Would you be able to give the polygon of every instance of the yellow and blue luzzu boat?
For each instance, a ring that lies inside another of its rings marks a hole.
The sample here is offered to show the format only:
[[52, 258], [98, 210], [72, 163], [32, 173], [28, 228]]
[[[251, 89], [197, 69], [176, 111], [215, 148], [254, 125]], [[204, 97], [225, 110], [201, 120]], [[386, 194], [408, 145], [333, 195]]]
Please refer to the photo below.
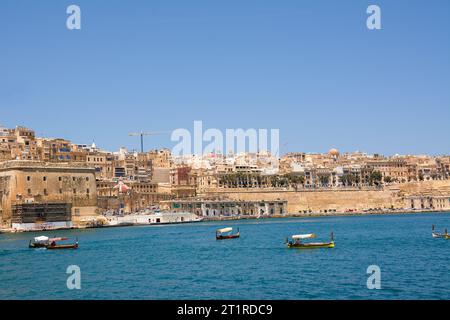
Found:
[[331, 233], [331, 240], [328, 242], [316, 242], [304, 243], [303, 240], [308, 239], [314, 238], [317, 236], [314, 234], [307, 234], [295, 235], [291, 236], [292, 240], [286, 240], [286, 244], [288, 248], [307, 249], [331, 248], [335, 247], [334, 237], [334, 233]]

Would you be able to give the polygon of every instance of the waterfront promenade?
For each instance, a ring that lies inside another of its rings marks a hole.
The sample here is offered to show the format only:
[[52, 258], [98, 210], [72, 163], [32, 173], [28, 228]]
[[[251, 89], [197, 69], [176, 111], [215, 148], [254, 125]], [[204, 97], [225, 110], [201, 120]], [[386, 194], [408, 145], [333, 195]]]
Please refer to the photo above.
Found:
[[[199, 217], [190, 221], [180, 222], [182, 221], [169, 221], [158, 223], [151, 223], [151, 226], [178, 224], [198, 223], [202, 222], [249, 220], [272, 219], [310, 218], [329, 217], [356, 217], [360, 216], [399, 215], [436, 214], [434, 213], [450, 214], [450, 210], [409, 210], [400, 209], [396, 210], [388, 209], [383, 210], [358, 211], [336, 212], [319, 212], [297, 213], [276, 214], [263, 216], [257, 215], [239, 215]], [[69, 228], [47, 229], [43, 230], [23, 231], [7, 228], [0, 229], [0, 233], [40, 232], [60, 232], [67, 230], [107, 228], [112, 227], [117, 228], [138, 226], [136, 227], [141, 227], [145, 225], [142, 221], [139, 222], [134, 218], [127, 219], [125, 215], [124, 219], [125, 223], [120, 223], [93, 225], [74, 226]], [[141, 220], [145, 220], [146, 216], [142, 216]]]

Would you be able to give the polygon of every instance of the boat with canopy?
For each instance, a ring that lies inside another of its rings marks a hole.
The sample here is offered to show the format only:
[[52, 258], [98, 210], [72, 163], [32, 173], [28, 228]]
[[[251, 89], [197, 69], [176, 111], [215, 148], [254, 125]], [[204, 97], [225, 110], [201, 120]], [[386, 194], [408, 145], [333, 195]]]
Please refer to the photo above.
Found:
[[240, 233], [239, 228], [238, 228], [236, 233], [232, 234], [233, 228], [229, 227], [225, 228], [224, 228], [216, 230], [216, 240], [234, 239], [240, 237]]
[[303, 240], [316, 238], [316, 234], [303, 234], [295, 235], [291, 236], [291, 240], [287, 239], [286, 240], [286, 244], [288, 248], [308, 249], [323, 248], [335, 248], [334, 237], [333, 231], [331, 234], [331, 238], [329, 242], [304, 242]]
[[63, 241], [68, 239], [66, 238], [54, 238], [53, 241], [50, 241], [50, 244], [46, 246], [46, 249], [50, 250], [63, 249], [77, 249], [78, 247], [78, 239], [76, 239], [76, 242], [71, 244], [58, 244], [58, 241]]
[[32, 240], [30, 240], [29, 244], [29, 248], [36, 248], [57, 249], [77, 249], [78, 247], [78, 240], [76, 240], [76, 242], [72, 244], [58, 244], [58, 242], [68, 240], [68, 238], [64, 237], [58, 237], [50, 238], [46, 236], [38, 236], [40, 237], [36, 237]]
[[56, 238], [50, 238], [46, 236], [37, 236], [39, 237], [35, 237], [32, 241], [31, 239], [29, 243], [29, 248], [44, 248], [52, 243], [52, 242], [61, 241], [67, 240], [67, 238], [58, 237]]
[[447, 229], [445, 229], [444, 233], [441, 233], [435, 232], [435, 227], [433, 224], [432, 229], [432, 237], [435, 238], [439, 238], [450, 239], [450, 233], [449, 235]]

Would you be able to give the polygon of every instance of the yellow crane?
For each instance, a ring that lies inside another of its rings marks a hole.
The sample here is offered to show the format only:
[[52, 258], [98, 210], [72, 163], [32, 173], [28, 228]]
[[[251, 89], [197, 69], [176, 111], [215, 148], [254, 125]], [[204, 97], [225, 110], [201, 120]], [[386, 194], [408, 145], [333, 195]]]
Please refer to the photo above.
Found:
[[141, 153], [144, 153], [144, 136], [150, 136], [161, 135], [166, 134], [171, 132], [169, 131], [157, 131], [153, 132], [137, 132], [129, 133], [129, 136], [140, 136], [141, 148]]

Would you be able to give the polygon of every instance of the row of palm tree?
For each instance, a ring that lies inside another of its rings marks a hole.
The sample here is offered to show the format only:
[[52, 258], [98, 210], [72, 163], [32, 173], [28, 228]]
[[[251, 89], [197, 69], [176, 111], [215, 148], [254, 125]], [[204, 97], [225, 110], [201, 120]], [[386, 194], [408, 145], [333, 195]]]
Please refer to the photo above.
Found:
[[[247, 173], [238, 172], [234, 173], [230, 173], [221, 175], [218, 177], [219, 185], [235, 188], [245, 188], [265, 186], [275, 188], [293, 188], [297, 190], [300, 186], [305, 187], [306, 178], [304, 174], [295, 174], [291, 173], [282, 175], [276, 175], [264, 176], [258, 173]], [[339, 177], [343, 186], [358, 186], [362, 183], [360, 176], [352, 173], [346, 173]], [[373, 171], [369, 175], [365, 177], [365, 183], [371, 186], [377, 186], [381, 185], [383, 178], [381, 172], [377, 171]], [[318, 175], [318, 185], [322, 187], [330, 186], [330, 175]], [[389, 183], [390, 180], [386, 176], [385, 182]]]
[[226, 174], [219, 176], [219, 184], [232, 187], [249, 187], [260, 186], [264, 185], [270, 187], [276, 188], [283, 187], [295, 187], [299, 185], [304, 185], [305, 181], [305, 176], [292, 174], [278, 175], [263, 176], [257, 173], [236, 173]]
[[[360, 176], [353, 173], [344, 173], [340, 178], [341, 181], [344, 186], [356, 186], [362, 183], [361, 178]], [[366, 183], [371, 186], [380, 186], [383, 179], [382, 175], [380, 171], [374, 171], [369, 174], [370, 175], [365, 176], [365, 183]], [[384, 181], [387, 182], [389, 181]]]

